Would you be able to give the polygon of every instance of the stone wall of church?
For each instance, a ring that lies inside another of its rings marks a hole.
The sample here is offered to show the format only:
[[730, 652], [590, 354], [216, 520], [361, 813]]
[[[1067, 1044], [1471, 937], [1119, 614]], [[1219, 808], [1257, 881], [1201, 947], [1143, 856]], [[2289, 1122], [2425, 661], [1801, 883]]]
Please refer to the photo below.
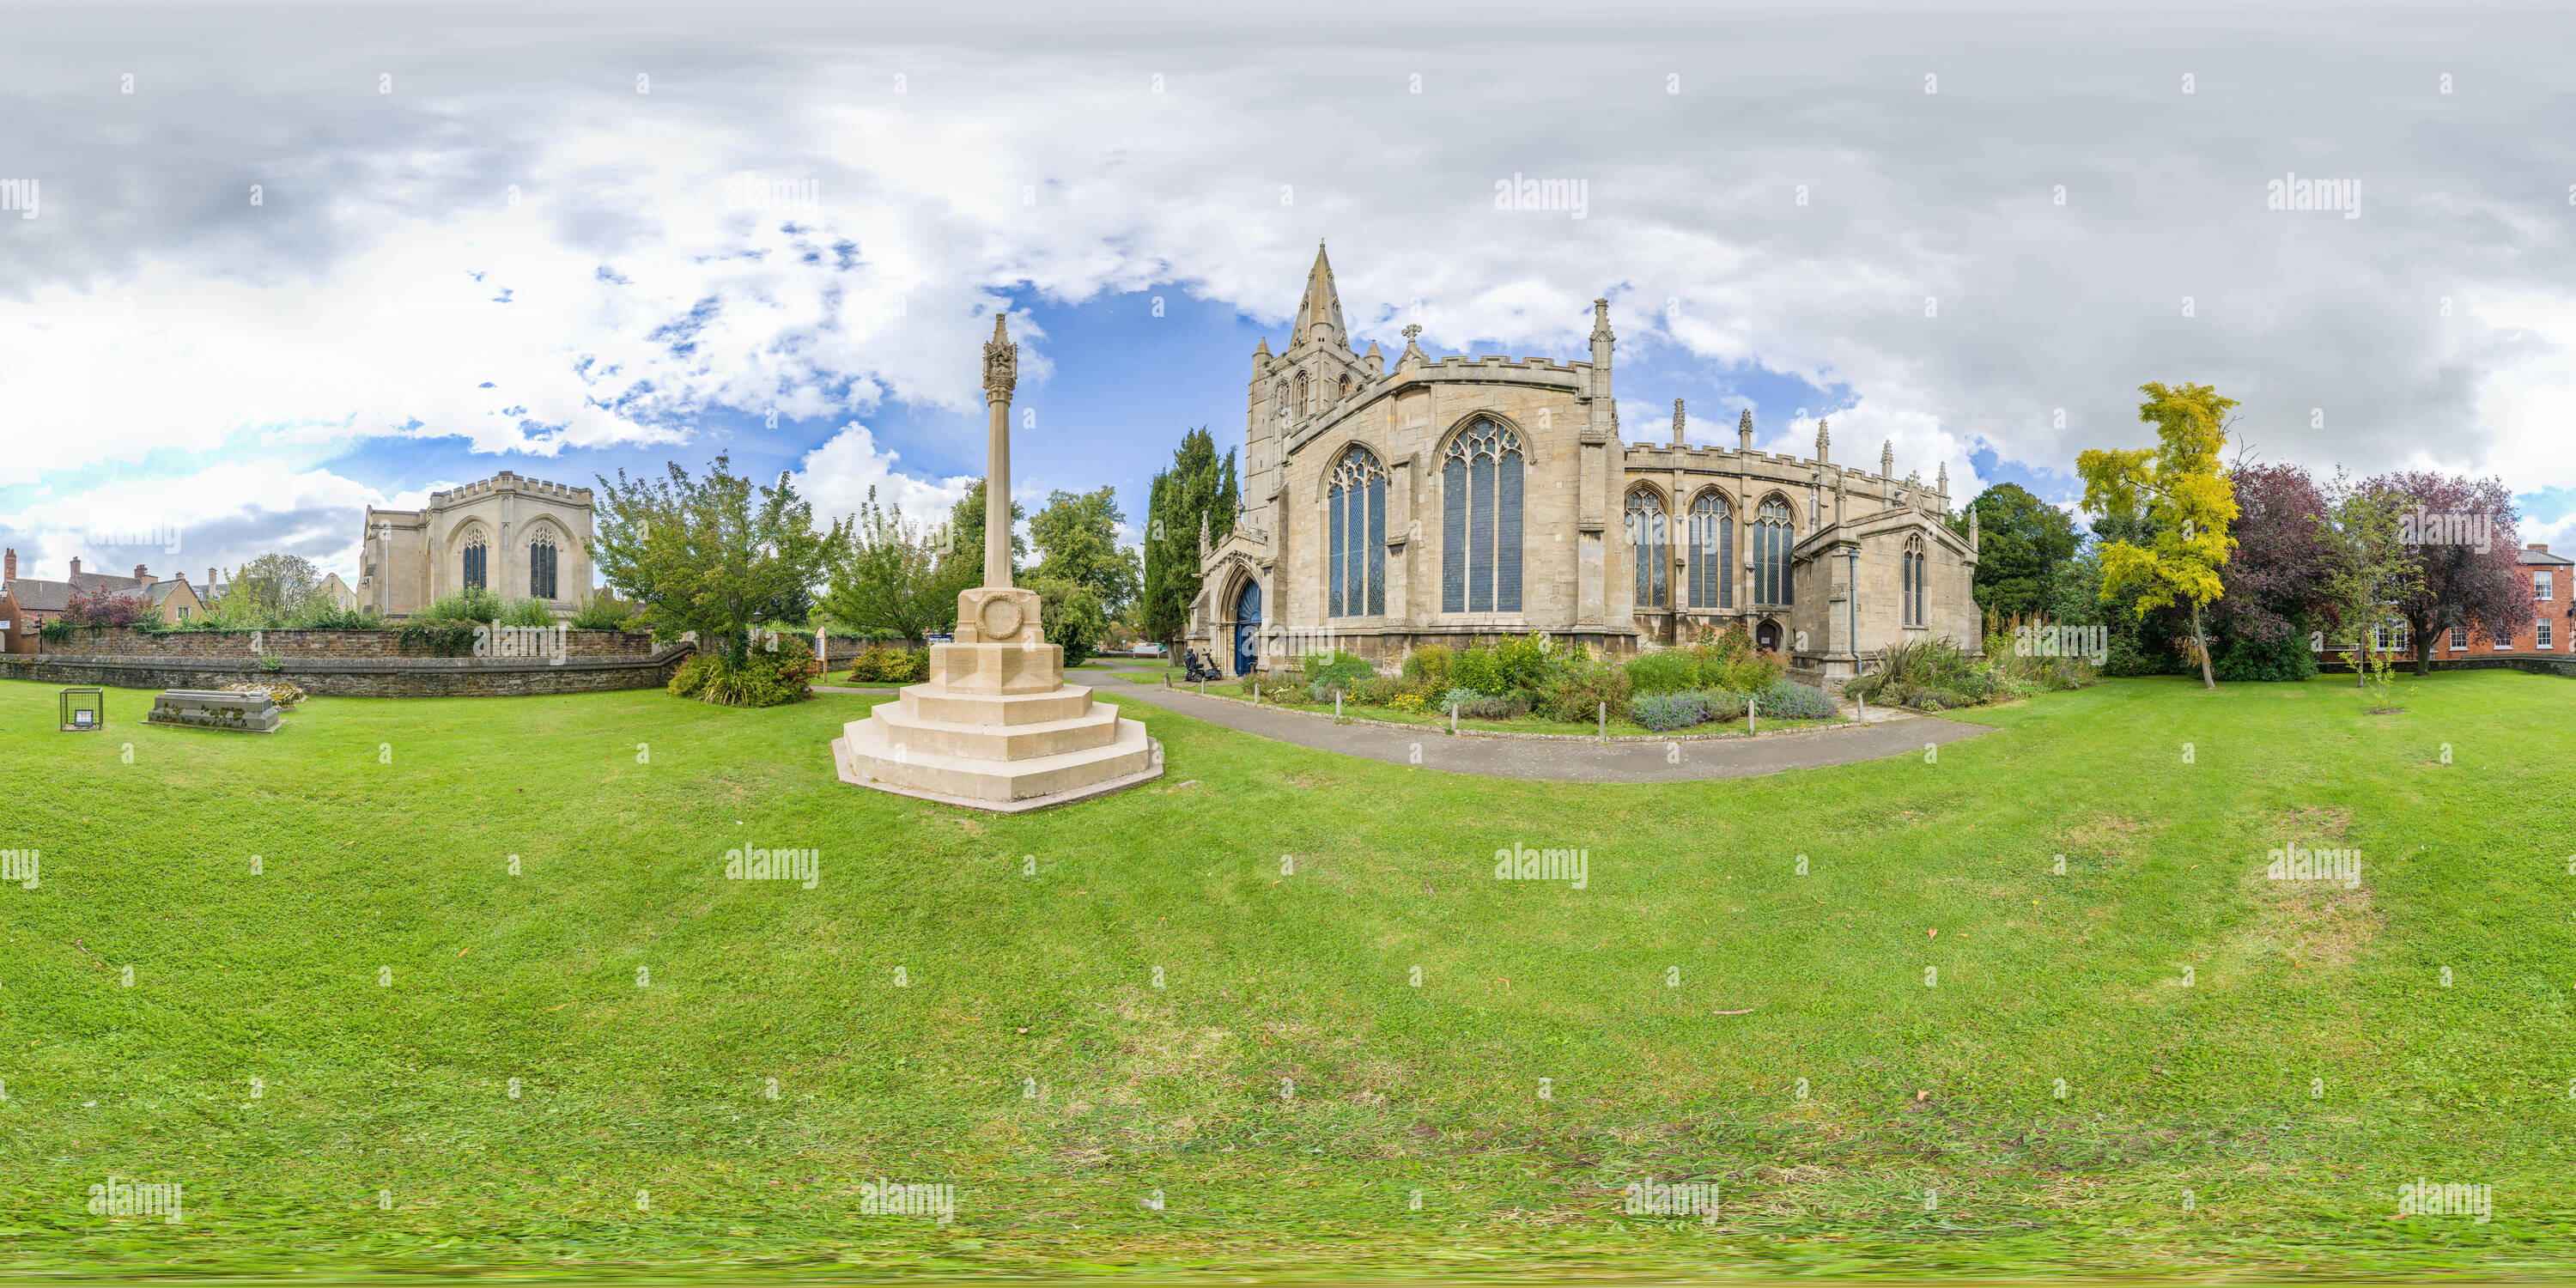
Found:
[[[1437, 378], [1374, 397], [1298, 444], [1287, 460], [1272, 530], [1282, 545], [1275, 568], [1272, 619], [1296, 631], [1519, 634], [1532, 629], [1567, 630], [1577, 625], [1577, 449], [1587, 413], [1577, 398], [1582, 372], [1578, 363], [1437, 363], [1428, 370]], [[1478, 412], [1492, 415], [1518, 438], [1524, 456], [1522, 606], [1517, 613], [1453, 614], [1442, 612], [1445, 493], [1441, 459], [1450, 441]], [[1387, 613], [1382, 617], [1330, 615], [1328, 476], [1353, 443], [1375, 454], [1388, 473]], [[1478, 369], [1489, 365], [1495, 380], [1475, 380]]]

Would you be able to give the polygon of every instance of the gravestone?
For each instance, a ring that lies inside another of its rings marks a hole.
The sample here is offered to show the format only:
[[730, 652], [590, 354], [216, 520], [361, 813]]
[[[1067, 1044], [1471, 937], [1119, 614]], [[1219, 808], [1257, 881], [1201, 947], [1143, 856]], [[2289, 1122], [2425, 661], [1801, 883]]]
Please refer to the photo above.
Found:
[[283, 721], [274, 699], [266, 693], [186, 690], [168, 690], [159, 695], [145, 719], [147, 723], [259, 733], [275, 732]]

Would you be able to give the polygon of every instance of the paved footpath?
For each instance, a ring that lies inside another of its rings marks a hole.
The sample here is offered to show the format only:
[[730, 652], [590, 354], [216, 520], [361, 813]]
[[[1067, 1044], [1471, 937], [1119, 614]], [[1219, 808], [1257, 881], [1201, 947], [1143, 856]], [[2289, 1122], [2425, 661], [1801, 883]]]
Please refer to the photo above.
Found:
[[1459, 736], [1428, 728], [1417, 731], [1362, 724], [1336, 724], [1323, 717], [1200, 696], [1186, 689], [1132, 684], [1096, 676], [1096, 696], [1131, 697], [1211, 723], [1281, 741], [1393, 763], [1489, 777], [1587, 782], [1666, 782], [1744, 777], [1920, 753], [1926, 744], [1944, 744], [1993, 732], [1991, 728], [1902, 713], [1871, 711], [1871, 722], [1863, 727], [1734, 739], [1620, 742]]

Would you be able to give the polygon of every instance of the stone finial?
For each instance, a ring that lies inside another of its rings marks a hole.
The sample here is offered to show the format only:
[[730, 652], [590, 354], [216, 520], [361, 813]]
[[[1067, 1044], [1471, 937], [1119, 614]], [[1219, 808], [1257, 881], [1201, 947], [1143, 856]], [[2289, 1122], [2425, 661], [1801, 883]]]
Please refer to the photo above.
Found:
[[1686, 418], [1684, 400], [1677, 397], [1674, 401], [1674, 407], [1672, 427], [1672, 443], [1677, 446], [1684, 444]]
[[1741, 451], [1750, 452], [1753, 448], [1754, 425], [1750, 407], [1741, 410], [1738, 428], [1739, 436], [1739, 447]]
[[989, 402], [1007, 402], [1015, 391], [1016, 375], [1016, 345], [1009, 340], [1005, 325], [1007, 313], [996, 310], [994, 336], [984, 349], [984, 388]]
[[1199, 556], [1203, 564], [1211, 551], [1210, 528], [1210, 512], [1202, 510], [1199, 537]]
[[1407, 324], [1401, 332], [1406, 341], [1406, 345], [1398, 360], [1399, 365], [1415, 362], [1427, 362], [1427, 356], [1418, 346], [1417, 339], [1423, 328], [1418, 324]]
[[1893, 459], [1892, 438], [1883, 444], [1881, 460], [1881, 477], [1893, 479]]
[[1981, 542], [1979, 511], [1973, 504], [1968, 507], [1968, 538], [1972, 553], [1979, 549]]
[[1594, 301], [1595, 321], [1592, 337], [1597, 340], [1611, 338], [1612, 334], [1607, 311], [1608, 302], [1606, 297], [1599, 297]]
[[1939, 464], [1935, 489], [1937, 493], [1946, 497], [1948, 493], [1948, 483], [1945, 460]]
[[1830, 438], [1827, 419], [1819, 417], [1813, 460], [1821, 464], [1829, 461]]

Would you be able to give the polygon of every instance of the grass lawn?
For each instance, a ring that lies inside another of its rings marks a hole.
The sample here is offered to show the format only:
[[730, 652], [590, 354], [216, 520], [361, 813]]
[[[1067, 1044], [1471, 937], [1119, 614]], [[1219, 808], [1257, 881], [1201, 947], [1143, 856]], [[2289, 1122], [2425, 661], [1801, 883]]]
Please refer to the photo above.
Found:
[[[1962, 715], [2000, 730], [1923, 756], [1719, 782], [1611, 786], [1453, 777], [1264, 741], [1128, 702], [1168, 749], [1164, 780], [1102, 801], [1015, 818], [968, 814], [840, 784], [825, 744], [874, 694], [743, 713], [646, 692], [517, 699], [311, 700], [273, 737], [140, 727], [146, 694], [112, 691], [106, 731], [54, 734], [54, 687], [0, 681], [1, 848], [42, 849], [40, 887], [0, 886], [0, 1266], [94, 1273], [316, 1267], [1015, 1272], [1146, 1267], [1339, 1277], [1537, 1271], [1620, 1274], [2032, 1273], [2051, 1270], [2562, 1273], [2576, 1268], [2576, 1014], [2571, 1014], [2576, 686], [2555, 677], [2474, 671], [2399, 682], [2400, 715], [2369, 717], [2347, 680], [2264, 686], [2133, 680]], [[87, 1188], [110, 1177], [184, 1184], [184, 1222], [89, 1215]], [[2262, 881], [2267, 848], [2359, 849], [2360, 888]], [[1622, 1216], [1621, 1187], [1639, 1180], [1716, 1182], [1714, 1220]], [[860, 1214], [863, 1179], [954, 1185], [955, 1222]], [[2396, 1216], [2399, 1184], [2491, 1184], [2494, 1217]], [[1587, 883], [1495, 879], [1497, 848], [1583, 849]], [[817, 885], [726, 878], [731, 848], [817, 850]]]

